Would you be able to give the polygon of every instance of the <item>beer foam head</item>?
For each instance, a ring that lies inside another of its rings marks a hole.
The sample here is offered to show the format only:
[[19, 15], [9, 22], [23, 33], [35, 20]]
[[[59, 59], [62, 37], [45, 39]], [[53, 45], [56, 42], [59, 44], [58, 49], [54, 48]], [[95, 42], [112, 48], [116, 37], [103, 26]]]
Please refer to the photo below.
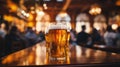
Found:
[[56, 23], [58, 24], [51, 24], [49, 29], [66, 29], [67, 31], [67, 26], [61, 23]]
[[45, 33], [48, 33], [49, 32], [50, 24], [50, 22], [45, 28]]
[[45, 34], [49, 32], [49, 28], [45, 28]]

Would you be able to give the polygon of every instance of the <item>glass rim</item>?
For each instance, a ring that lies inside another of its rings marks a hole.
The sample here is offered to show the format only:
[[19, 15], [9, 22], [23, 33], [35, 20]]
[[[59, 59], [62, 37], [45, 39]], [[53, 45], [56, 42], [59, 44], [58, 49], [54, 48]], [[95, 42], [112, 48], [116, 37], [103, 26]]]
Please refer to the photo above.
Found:
[[50, 23], [46, 28], [45, 33], [48, 33], [50, 31], [48, 30], [57, 29], [64, 29], [68, 31], [66, 32], [70, 32], [71, 29], [68, 27], [66, 23]]

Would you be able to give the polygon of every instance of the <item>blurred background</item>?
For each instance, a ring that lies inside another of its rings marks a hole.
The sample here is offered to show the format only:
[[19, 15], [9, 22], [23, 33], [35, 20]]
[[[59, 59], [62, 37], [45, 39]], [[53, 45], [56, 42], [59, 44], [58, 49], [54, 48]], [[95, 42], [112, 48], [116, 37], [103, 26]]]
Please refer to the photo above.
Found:
[[[82, 25], [82, 24], [86, 24], [88, 26], [86, 27], [92, 26], [96, 27], [98, 29], [106, 28], [106, 25], [110, 24], [114, 24], [114, 29], [115, 27], [120, 25], [120, 0], [0, 0], [0, 16], [1, 22], [2, 24], [3, 20], [7, 22], [6, 23], [10, 25], [13, 24], [17, 25], [17, 27], [21, 30], [19, 31], [24, 31], [26, 26], [30, 26], [35, 28], [37, 31], [41, 31], [40, 30], [36, 28], [39, 28], [40, 26], [40, 24], [42, 25], [42, 22], [47, 23], [48, 22], [52, 22], [61, 21], [70, 22], [71, 25], [73, 29], [75, 29], [78, 33], [81, 29], [78, 27]], [[91, 30], [87, 28], [87, 32], [89, 32]]]

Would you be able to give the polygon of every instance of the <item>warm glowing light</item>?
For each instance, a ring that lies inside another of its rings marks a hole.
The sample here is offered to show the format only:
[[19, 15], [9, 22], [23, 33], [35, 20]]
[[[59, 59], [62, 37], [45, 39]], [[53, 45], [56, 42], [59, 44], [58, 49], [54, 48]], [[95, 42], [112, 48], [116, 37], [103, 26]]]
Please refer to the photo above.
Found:
[[46, 14], [42, 11], [39, 11], [38, 13], [39, 15], [43, 15]]
[[82, 48], [80, 46], [76, 46], [76, 57], [81, 57], [82, 55]]
[[27, 12], [26, 17], [29, 17], [31, 15], [28, 13]]
[[116, 21], [119, 26], [120, 26], [120, 15], [117, 15], [116, 17]]
[[116, 3], [117, 6], [120, 6], [120, 0], [117, 0]]
[[42, 11], [36, 10], [37, 15], [36, 20], [37, 22], [42, 20], [42, 17], [46, 14]]
[[13, 21], [13, 17], [9, 15], [4, 15], [4, 20], [9, 21], [9, 22]]
[[48, 9], [48, 7], [44, 7], [44, 9]]
[[46, 23], [42, 23], [41, 19], [42, 20], [44, 19], [42, 19], [45, 14], [44, 12], [37, 9], [36, 11], [37, 15], [36, 20], [36, 30], [37, 32], [44, 31], [44, 24]]
[[50, 20], [50, 16], [41, 9], [43, 8], [40, 8], [36, 9], [36, 15], [37, 13], [36, 20], [36, 31], [37, 33], [41, 31], [43, 31], [44, 32], [47, 25], [49, 24]]
[[43, 6], [47, 6], [48, 5], [44, 3]]
[[29, 8], [32, 10], [34, 10], [36, 8], [32, 6], [32, 7]]
[[67, 16], [67, 13], [62, 12], [61, 14], [60, 12], [60, 16], [63, 17]]
[[46, 3], [43, 4], [44, 9], [47, 9], [48, 8]]
[[35, 11], [31, 11], [32, 14], [35, 14]]
[[28, 22], [27, 25], [29, 27], [33, 27], [34, 26], [33, 22]]
[[24, 14], [26, 12], [23, 10], [20, 12]]
[[37, 12], [35, 13], [43, 12], [43, 8], [41, 7], [37, 7], [35, 11]]
[[32, 14], [29, 14], [28, 20], [31, 21], [34, 19], [34, 18]]
[[11, 7], [9, 8], [11, 8], [10, 12], [16, 12], [18, 7], [15, 5], [10, 5]]
[[27, 13], [23, 10], [21, 10], [21, 12], [24, 16], [29, 17], [29, 13]]
[[7, 4], [8, 8], [10, 8], [10, 12], [16, 12], [18, 8], [18, 6], [10, 0], [7, 0], [7, 2], [8, 6]]
[[41, 31], [41, 24], [42, 23], [38, 22], [36, 24], [36, 31], [39, 31], [37, 32]]
[[119, 27], [118, 26], [117, 24], [112, 24], [112, 29], [115, 30]]
[[95, 7], [97, 8], [92, 8], [89, 12], [90, 14], [95, 15], [102, 13], [101, 12], [101, 8], [99, 8]]
[[18, 26], [19, 31], [24, 32], [25, 28], [24, 30], [25, 24], [25, 22], [24, 21], [19, 19], [19, 23], [16, 24], [17, 28]]
[[6, 23], [1, 23], [1, 29], [4, 29], [6, 25], [4, 24]]
[[87, 58], [91, 57], [93, 50], [89, 49], [88, 48], [85, 52]]
[[99, 6], [100, 5], [95, 4], [93, 6], [92, 4], [90, 11], [88, 12], [92, 15], [95, 15], [100, 14], [102, 10]]
[[[36, 51], [36, 63], [34, 64], [39, 65], [41, 65], [45, 63], [45, 61], [46, 55], [45, 57], [46, 53], [46, 47], [45, 46], [41, 46], [41, 44], [37, 44]], [[44, 61], [44, 62], [43, 63], [43, 61]]]
[[104, 28], [105, 30], [107, 26], [105, 22], [94, 22], [93, 27], [97, 29], [97, 30], [101, 30], [101, 32]]

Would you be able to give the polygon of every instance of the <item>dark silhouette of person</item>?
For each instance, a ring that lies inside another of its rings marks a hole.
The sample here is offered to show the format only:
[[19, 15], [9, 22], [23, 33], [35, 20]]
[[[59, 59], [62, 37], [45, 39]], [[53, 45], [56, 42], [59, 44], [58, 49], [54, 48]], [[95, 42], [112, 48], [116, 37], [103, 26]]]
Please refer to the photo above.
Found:
[[97, 43], [98, 45], [101, 41], [101, 37], [102, 38], [99, 32], [98, 33], [98, 29], [97, 31], [94, 27], [91, 34], [92, 42], [93, 44]]
[[72, 29], [71, 28], [70, 35], [70, 43], [75, 44], [76, 44], [76, 31]]
[[89, 34], [85, 32], [86, 28], [86, 26], [84, 24], [82, 27], [82, 31], [77, 34], [77, 39], [76, 43], [79, 45], [86, 45], [90, 39], [90, 35]]
[[116, 40], [116, 32], [114, 32], [111, 25], [108, 25], [105, 33], [104, 34], [104, 39], [106, 46], [113, 46], [111, 47], [115, 46]]
[[25, 40], [24, 42], [23, 38], [20, 34], [18, 28], [16, 26], [12, 26], [10, 30], [6, 36], [5, 37], [5, 45], [6, 49], [5, 50], [6, 54], [8, 54], [15, 51], [19, 50], [25, 47]]
[[120, 47], [120, 25], [117, 29], [116, 40], [116, 45], [119, 49]]
[[31, 46], [35, 44], [36, 44], [37, 38], [38, 38], [35, 32], [32, 28], [33, 27], [29, 27], [28, 26], [27, 31], [25, 35], [25, 38], [28, 40], [29, 44], [29, 46]]
[[5, 54], [5, 47], [4, 44], [5, 46], [4, 41], [4, 37], [3, 39], [1, 35], [0, 38], [0, 58], [4, 56]]

